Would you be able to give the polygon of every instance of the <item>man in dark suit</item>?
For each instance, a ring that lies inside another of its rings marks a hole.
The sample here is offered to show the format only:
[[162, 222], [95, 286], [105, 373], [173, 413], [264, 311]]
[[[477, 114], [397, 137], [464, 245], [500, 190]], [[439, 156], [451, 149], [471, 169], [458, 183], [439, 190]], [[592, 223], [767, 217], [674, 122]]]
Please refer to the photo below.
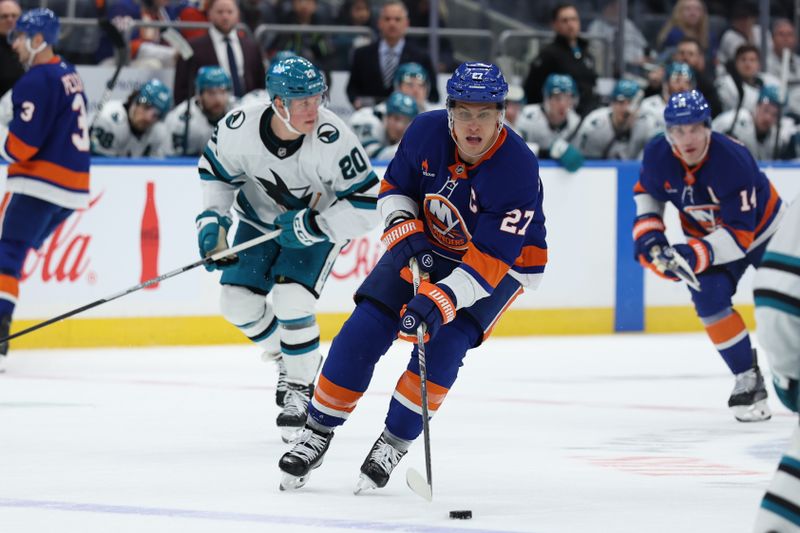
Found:
[[347, 90], [348, 99], [356, 109], [374, 104], [387, 98], [393, 90], [394, 74], [400, 64], [414, 62], [421, 64], [428, 73], [431, 81], [431, 89], [428, 99], [432, 102], [439, 102], [439, 95], [436, 84], [436, 73], [426, 52], [407, 42], [405, 38], [409, 25], [408, 11], [402, 0], [389, 0], [382, 7], [378, 21], [378, 27], [381, 37], [378, 42], [355, 49], [351, 66]]
[[235, 0], [210, 0], [208, 8], [208, 18], [212, 25], [207, 35], [189, 41], [195, 53], [188, 61], [179, 60], [176, 66], [174, 89], [175, 103], [177, 104], [189, 97], [197, 71], [203, 66], [218, 65], [228, 73], [232, 81], [233, 93], [239, 97], [253, 90], [265, 87], [265, 69], [258, 45], [247, 36], [236, 31], [236, 26], [239, 22], [239, 10]]
[[8, 35], [14, 27], [21, 14], [21, 10], [20, 6], [16, 0], [0, 0], [0, 96], [13, 87], [17, 80], [23, 75], [25, 71], [16, 54], [7, 40]]

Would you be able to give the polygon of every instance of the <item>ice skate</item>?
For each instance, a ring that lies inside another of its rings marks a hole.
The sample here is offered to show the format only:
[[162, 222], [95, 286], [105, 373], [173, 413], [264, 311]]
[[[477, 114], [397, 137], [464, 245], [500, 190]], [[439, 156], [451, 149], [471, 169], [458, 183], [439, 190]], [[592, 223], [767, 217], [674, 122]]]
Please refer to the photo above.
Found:
[[281, 430], [281, 434], [282, 440], [286, 443], [293, 442], [306, 422], [308, 411], [308, 404], [313, 394], [314, 388], [313, 384], [305, 385], [291, 383], [287, 383], [287, 388], [281, 413], [277, 416], [276, 423]]
[[316, 430], [306, 425], [300, 432], [291, 450], [283, 455], [279, 462], [279, 467], [283, 473], [280, 485], [280, 490], [285, 491], [298, 489], [305, 485], [310, 475], [311, 470], [319, 467], [322, 463], [325, 454], [333, 437], [333, 432], [325, 433]]
[[729, 407], [738, 421], [743, 422], [765, 421], [771, 419], [771, 412], [767, 403], [767, 392], [762, 375], [758, 366], [754, 364], [754, 367], [744, 372], [735, 375], [736, 382], [728, 402]]
[[402, 458], [408, 452], [399, 450], [387, 442], [383, 432], [373, 446], [361, 467], [361, 472], [354, 494], [358, 494], [363, 491], [378, 488], [382, 488], [386, 485], [393, 470]]
[[285, 363], [283, 359], [281, 351], [274, 351], [266, 350], [261, 355], [261, 360], [267, 363], [273, 362], [277, 365], [278, 375], [275, 399], [277, 407], [283, 407], [284, 399], [287, 388], [286, 378], [287, 374]]

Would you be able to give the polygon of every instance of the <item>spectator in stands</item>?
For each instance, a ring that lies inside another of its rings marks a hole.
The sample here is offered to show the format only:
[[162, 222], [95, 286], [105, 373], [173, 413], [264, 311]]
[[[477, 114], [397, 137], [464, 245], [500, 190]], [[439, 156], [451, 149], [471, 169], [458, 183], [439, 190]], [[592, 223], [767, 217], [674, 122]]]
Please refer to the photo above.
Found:
[[[420, 28], [428, 28], [430, 25], [430, 0], [404, 0], [409, 13], [410, 26]], [[454, 51], [450, 39], [441, 36], [438, 40], [438, 51], [439, 55], [437, 68], [439, 72], [451, 73], [459, 64], [454, 58]], [[429, 46], [429, 39], [427, 35], [421, 36], [409, 37], [409, 41], [414, 43], [419, 49], [427, 50]], [[446, 15], [444, 2], [439, 2], [438, 28], [446, 28]]]
[[[369, 0], [345, 0], [340, 9], [335, 21], [337, 25], [354, 26], [362, 26], [370, 29], [377, 34], [377, 27], [372, 12]], [[334, 69], [339, 70], [347, 70], [351, 64], [354, 50], [359, 47], [368, 45], [373, 40], [372, 36], [359, 35], [343, 33], [333, 36], [336, 59]]]
[[[208, 4], [208, 0], [197, 0], [179, 4], [176, 19], [182, 22], [208, 22], [207, 10]], [[179, 30], [185, 39], [190, 40], [207, 35], [207, 29], [203, 28], [192, 29], [184, 28]]]
[[111, 157], [149, 157], [158, 158], [165, 157], [170, 151], [170, 137], [163, 120], [172, 106], [172, 95], [170, 89], [158, 79], [152, 79], [131, 93], [126, 101], [114, 100], [110, 101], [102, 108], [93, 122], [90, 130], [91, 152], [95, 155]]
[[727, 68], [729, 73], [717, 79], [716, 86], [724, 111], [741, 107], [745, 109], [753, 109], [756, 105], [761, 88], [766, 85], [779, 86], [779, 80], [768, 73], [760, 73], [760, 59], [758, 47], [746, 43], [738, 48], [733, 62], [729, 62]]
[[587, 159], [607, 159], [624, 160], [630, 158], [630, 144], [632, 129], [637, 117], [638, 108], [644, 94], [638, 83], [632, 80], [623, 79], [617, 81], [612, 92], [610, 105], [606, 107], [601, 107], [591, 112], [582, 122], [575, 136], [575, 146]]
[[[421, 64], [429, 74], [430, 80], [435, 80], [434, 71], [426, 52], [407, 42], [405, 38], [409, 25], [407, 8], [401, 0], [388, 0], [381, 9], [378, 21], [380, 41], [355, 49], [347, 89], [348, 99], [356, 109], [384, 100], [392, 92], [394, 76], [400, 63], [415, 62]], [[429, 97], [430, 102], [438, 102], [439, 94], [435, 83], [433, 83]]]
[[666, 51], [675, 47], [683, 37], [694, 37], [706, 52], [708, 60], [713, 62], [716, 56], [716, 47], [717, 43], [716, 36], [712, 35], [709, 26], [709, 19], [705, 4], [700, 0], [678, 0], [673, 9], [671, 16], [659, 33], [657, 40], [659, 50]]
[[[649, 43], [642, 33], [628, 17], [624, 23], [625, 39], [623, 50], [624, 64], [621, 68], [614, 64], [614, 71], [620, 73], [626, 72], [630, 69], [636, 70], [643, 64], [649, 60]], [[604, 0], [600, 17], [592, 21], [587, 28], [586, 34], [601, 36], [612, 45], [605, 51], [615, 58], [615, 52], [618, 33], [618, 26], [619, 0]], [[588, 47], [595, 58], [601, 58], [605, 49], [599, 41], [593, 39]]]
[[[135, 66], [141, 66], [149, 68], [170, 68], [174, 66], [177, 58], [177, 51], [161, 39], [161, 28], [141, 27], [133, 31], [130, 41], [130, 53]], [[173, 8], [168, 9], [171, 0], [142, 0], [141, 9], [138, 18], [143, 22], [168, 22], [177, 18], [177, 14]]]
[[8, 35], [14, 27], [21, 14], [21, 8], [16, 0], [0, 0], [0, 96], [13, 87], [16, 82], [23, 74], [24, 70], [17, 56], [7, 39]]
[[[272, 58], [278, 51], [290, 51], [309, 60], [322, 70], [329, 72], [334, 58], [334, 52], [331, 38], [327, 34], [317, 33], [298, 32], [296, 33], [280, 33], [265, 47], [268, 56]], [[279, 17], [279, 23], [307, 26], [330, 24], [332, 21], [325, 18], [318, 10], [317, 0], [292, 0], [290, 10]]]
[[275, 4], [275, 0], [240, 0], [240, 16], [241, 22], [248, 26], [254, 33], [260, 24], [274, 24], [278, 22], [278, 10]]
[[599, 104], [594, 91], [597, 75], [595, 68], [595, 61], [588, 48], [588, 42], [579, 36], [581, 25], [578, 12], [574, 4], [559, 4], [552, 12], [551, 17], [552, 28], [556, 34], [554, 41], [542, 48], [538, 57], [533, 60], [524, 86], [526, 98], [529, 103], [537, 103], [543, 100], [543, 87], [548, 76], [554, 73], [567, 74], [577, 83], [579, 98], [577, 110], [580, 115], [585, 115]]
[[730, 17], [730, 27], [722, 33], [716, 59], [721, 68], [734, 58], [737, 49], [744, 44], [749, 44], [760, 48], [761, 42], [761, 29], [757, 23], [758, 17], [758, 8], [749, 1], [741, 0], [733, 5]]
[[722, 106], [714, 84], [714, 81], [710, 74], [715, 69], [707, 69], [706, 59], [701, 46], [697, 40], [691, 37], [685, 37], [679, 41], [674, 58], [677, 61], [686, 63], [693, 69], [695, 78], [695, 86], [705, 97], [711, 109], [712, 117], [715, 117], [722, 112]]
[[209, 0], [208, 16], [212, 26], [208, 34], [190, 41], [194, 54], [188, 61], [179, 60], [176, 67], [174, 87], [176, 105], [190, 97], [194, 86], [196, 73], [201, 66], [220, 65], [231, 77], [234, 95], [238, 97], [255, 89], [265, 87], [265, 71], [261, 53], [257, 45], [251, 38], [235, 29], [239, 21], [239, 11], [235, 0]]
[[793, 158], [794, 154], [790, 150], [794, 148], [792, 139], [797, 131], [794, 121], [790, 118], [781, 116], [781, 104], [777, 87], [765, 86], [760, 91], [758, 97], [758, 103], [752, 111], [747, 108], [740, 108], [728, 110], [713, 120], [712, 128], [716, 131], [732, 136], [743, 143], [757, 160], [776, 160]]
[[767, 57], [767, 72], [780, 80], [781, 74], [781, 58], [784, 50], [788, 50], [789, 58], [787, 81], [789, 81], [786, 113], [794, 116], [796, 120], [800, 115], [800, 56], [795, 52], [797, 45], [797, 36], [792, 22], [787, 19], [779, 18], [772, 23], [772, 50]]

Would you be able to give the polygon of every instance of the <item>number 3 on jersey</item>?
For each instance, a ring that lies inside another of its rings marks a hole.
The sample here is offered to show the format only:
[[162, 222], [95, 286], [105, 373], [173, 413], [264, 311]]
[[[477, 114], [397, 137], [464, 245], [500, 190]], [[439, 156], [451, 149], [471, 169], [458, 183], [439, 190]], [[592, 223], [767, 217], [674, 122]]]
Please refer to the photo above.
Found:
[[74, 145], [79, 151], [84, 152], [89, 151], [90, 147], [86, 110], [84, 99], [81, 94], [76, 94], [72, 103], [71, 109], [77, 113], [77, 126], [80, 131], [79, 133], [73, 133], [71, 136], [71, 140]]
[[[512, 234], [520, 235], [524, 235], [535, 214], [533, 210], [527, 210], [523, 212], [519, 209], [515, 209], [506, 213], [506, 217], [502, 221], [500, 227], [501, 230]], [[520, 221], [524, 219], [524, 223], [521, 228], [519, 225]]]

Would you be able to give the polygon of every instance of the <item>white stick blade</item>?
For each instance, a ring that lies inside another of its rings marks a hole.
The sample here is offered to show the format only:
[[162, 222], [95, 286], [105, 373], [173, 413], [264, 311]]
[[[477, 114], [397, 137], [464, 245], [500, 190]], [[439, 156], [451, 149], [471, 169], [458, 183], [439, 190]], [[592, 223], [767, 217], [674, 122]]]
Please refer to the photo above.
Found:
[[407, 484], [411, 490], [421, 497], [429, 502], [432, 502], [432, 488], [427, 481], [419, 472], [412, 468], [408, 468], [406, 478]]

